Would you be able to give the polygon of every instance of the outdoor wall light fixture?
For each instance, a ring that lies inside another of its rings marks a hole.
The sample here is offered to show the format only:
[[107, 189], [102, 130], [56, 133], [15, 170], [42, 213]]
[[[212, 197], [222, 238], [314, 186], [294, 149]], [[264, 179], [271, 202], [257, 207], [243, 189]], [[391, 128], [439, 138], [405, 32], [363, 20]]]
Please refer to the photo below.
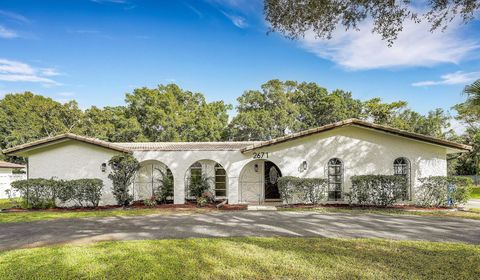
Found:
[[303, 169], [303, 171], [307, 170], [308, 165], [307, 161], [303, 161], [302, 165]]
[[256, 164], [254, 166], [254, 171], [257, 172], [258, 172], [259, 168], [259, 166], [260, 165]]
[[102, 163], [101, 166], [101, 170], [102, 172], [106, 172], [107, 164], [106, 163]]

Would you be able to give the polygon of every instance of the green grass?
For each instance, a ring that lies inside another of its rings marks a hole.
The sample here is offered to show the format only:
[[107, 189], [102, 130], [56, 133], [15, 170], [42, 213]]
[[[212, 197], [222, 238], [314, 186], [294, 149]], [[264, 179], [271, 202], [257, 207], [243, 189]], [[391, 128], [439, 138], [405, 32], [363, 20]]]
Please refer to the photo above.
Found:
[[392, 241], [373, 239], [278, 238], [222, 238], [220, 239], [198, 239], [104, 242], [87, 245], [69, 245], [9, 251], [0, 253], [0, 279], [170, 279], [477, 279], [480, 274], [480, 247], [468, 244], [409, 241]]
[[165, 208], [147, 208], [145, 209], [126, 209], [104, 210], [69, 211], [36, 211], [20, 212], [0, 213], [0, 223], [6, 223], [27, 222], [43, 220], [63, 219], [70, 218], [104, 217], [125, 216], [133, 216], [144, 215], [159, 214], [166, 215], [176, 213], [199, 213], [213, 210], [205, 208], [197, 208], [173, 209]]
[[471, 198], [476, 199], [480, 199], [480, 187], [474, 187], [472, 190], [471, 194]]
[[480, 209], [471, 209], [468, 211], [454, 211], [436, 210], [408, 211], [400, 209], [393, 209], [389, 208], [385, 209], [377, 208], [363, 208], [323, 207], [317, 207], [313, 208], [279, 208], [280, 211], [313, 211], [323, 213], [335, 213], [364, 214], [369, 214], [392, 215], [412, 215], [421, 216], [444, 217], [451, 217], [471, 219], [480, 220]]

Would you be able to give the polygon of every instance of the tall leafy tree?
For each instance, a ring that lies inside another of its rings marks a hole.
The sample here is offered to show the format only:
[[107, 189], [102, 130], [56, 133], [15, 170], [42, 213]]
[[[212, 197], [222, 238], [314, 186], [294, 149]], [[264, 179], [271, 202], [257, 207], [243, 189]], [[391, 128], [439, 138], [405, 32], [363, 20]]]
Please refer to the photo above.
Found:
[[379, 34], [391, 46], [396, 39], [398, 35], [403, 29], [403, 22], [412, 21], [416, 23], [423, 21], [430, 23], [431, 31], [446, 28], [455, 17], [465, 22], [469, 22], [477, 16], [480, 9], [480, 1], [472, 0], [439, 0], [421, 1], [423, 13], [419, 12], [418, 4], [414, 5], [415, 1], [407, 0], [387, 1], [381, 0], [265, 0], [264, 8], [266, 20], [270, 23], [271, 31], [277, 31], [290, 38], [295, 39], [303, 36], [308, 32], [312, 32], [316, 37], [330, 39], [337, 28], [359, 30], [359, 24], [370, 19], [373, 23], [372, 32]]
[[216, 102], [208, 103], [203, 94], [183, 90], [175, 84], [161, 85], [154, 89], [144, 88], [135, 89], [132, 93], [127, 93], [126, 98], [128, 116], [134, 116], [140, 124], [144, 136], [151, 141], [213, 141], [221, 139], [228, 120], [228, 110], [232, 108], [222, 102]]
[[464, 92], [467, 96], [467, 98], [465, 102], [455, 105], [453, 109], [456, 109], [458, 114], [456, 118], [458, 120], [466, 125], [466, 129], [464, 134], [458, 140], [473, 147], [473, 152], [463, 154], [452, 163], [455, 167], [455, 173], [465, 175], [480, 174], [480, 96], [480, 79], [465, 87]]
[[77, 133], [81, 132], [81, 128], [82, 112], [75, 101], [72, 101], [62, 104], [51, 99], [40, 95], [36, 95], [29, 92], [14, 94], [7, 94], [4, 98], [0, 100], [0, 144], [2, 148], [14, 146], [38, 139], [43, 137], [52, 136], [62, 133], [69, 132]]
[[299, 114], [298, 116], [298, 120], [301, 124], [301, 128], [304, 129], [321, 126], [350, 118], [362, 118], [362, 105], [361, 101], [353, 98], [350, 92], [346, 92], [338, 89], [330, 93], [325, 88], [321, 87], [315, 83], [302, 83], [297, 86], [292, 98], [293, 103], [297, 106]]
[[86, 110], [84, 116], [82, 124], [82, 131], [84, 135], [97, 138], [108, 141], [115, 142], [129, 142], [147, 140], [143, 135], [141, 126], [135, 117], [131, 116], [127, 116], [126, 109], [124, 106], [98, 108], [94, 106]]
[[292, 102], [291, 97], [297, 84], [291, 81], [282, 82], [278, 80], [271, 80], [261, 86], [261, 90], [249, 90], [244, 92], [238, 99], [237, 114], [230, 124], [230, 138], [237, 140], [265, 140], [271, 138], [279, 137], [293, 131], [297, 131], [300, 127], [298, 107]]

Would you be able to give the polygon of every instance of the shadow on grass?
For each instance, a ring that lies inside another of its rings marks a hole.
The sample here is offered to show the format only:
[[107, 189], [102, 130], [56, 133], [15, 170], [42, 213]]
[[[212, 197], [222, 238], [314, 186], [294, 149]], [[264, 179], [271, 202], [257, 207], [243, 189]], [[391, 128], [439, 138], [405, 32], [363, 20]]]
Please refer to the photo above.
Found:
[[124, 279], [250, 279], [350, 279], [355, 278], [380, 279], [476, 279], [480, 272], [480, 248], [472, 245], [447, 243], [392, 241], [373, 239], [283, 238], [218, 238], [214, 239], [196, 239], [114, 242], [105, 242], [92, 245], [72, 246], [61, 246], [18, 250], [0, 253], [0, 279], [50, 279], [54, 278], [69, 279], [95, 279], [99, 278]]

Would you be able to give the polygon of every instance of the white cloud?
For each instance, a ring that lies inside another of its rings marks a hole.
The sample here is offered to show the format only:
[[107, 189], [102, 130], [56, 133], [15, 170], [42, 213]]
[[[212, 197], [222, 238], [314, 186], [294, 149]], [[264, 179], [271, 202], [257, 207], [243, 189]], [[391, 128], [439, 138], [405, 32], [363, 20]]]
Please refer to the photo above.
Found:
[[480, 72], [466, 72], [458, 71], [456, 72], [443, 75], [442, 75], [440, 80], [433, 81], [431, 80], [423, 81], [412, 83], [412, 86], [419, 87], [423, 86], [446, 85], [467, 84], [472, 82], [478, 79], [480, 79]]
[[227, 13], [223, 11], [222, 12], [233, 24], [239, 28], [244, 28], [248, 26], [246, 19], [240, 16]]
[[35, 69], [31, 66], [25, 63], [4, 59], [0, 59], [0, 81], [15, 82], [26, 82], [41, 83], [45, 86], [60, 85], [59, 83], [47, 77], [50, 76], [54, 76], [59, 73], [52, 68]]
[[70, 97], [75, 95], [75, 93], [73, 92], [60, 92], [56, 94], [63, 97]]
[[0, 15], [1, 17], [5, 17], [12, 20], [23, 23], [29, 23], [30, 21], [29, 19], [24, 16], [17, 13], [16, 13], [9, 11], [4, 10], [0, 10]]
[[40, 73], [41, 71], [42, 75], [51, 77], [52, 76], [58, 76], [63, 74], [59, 72], [58, 71], [58, 70], [54, 68], [42, 68], [41, 70], [40, 68]]
[[340, 28], [335, 31], [331, 40], [317, 39], [312, 32], [308, 32], [300, 42], [304, 48], [322, 58], [328, 59], [347, 69], [354, 70], [386, 68], [417, 66], [431, 66], [443, 63], [459, 63], [468, 54], [479, 47], [478, 41], [461, 38], [461, 25], [452, 22], [447, 30], [443, 32], [438, 31], [431, 33], [427, 24], [416, 24], [412, 22], [406, 22], [402, 31], [392, 47], [388, 47], [378, 34], [371, 33], [372, 21], [359, 25], [361, 31], [345, 30]]
[[4, 38], [8, 39], [15, 38], [19, 37], [19, 36], [15, 31], [8, 29], [5, 27], [1, 25], [0, 26], [0, 38]]

